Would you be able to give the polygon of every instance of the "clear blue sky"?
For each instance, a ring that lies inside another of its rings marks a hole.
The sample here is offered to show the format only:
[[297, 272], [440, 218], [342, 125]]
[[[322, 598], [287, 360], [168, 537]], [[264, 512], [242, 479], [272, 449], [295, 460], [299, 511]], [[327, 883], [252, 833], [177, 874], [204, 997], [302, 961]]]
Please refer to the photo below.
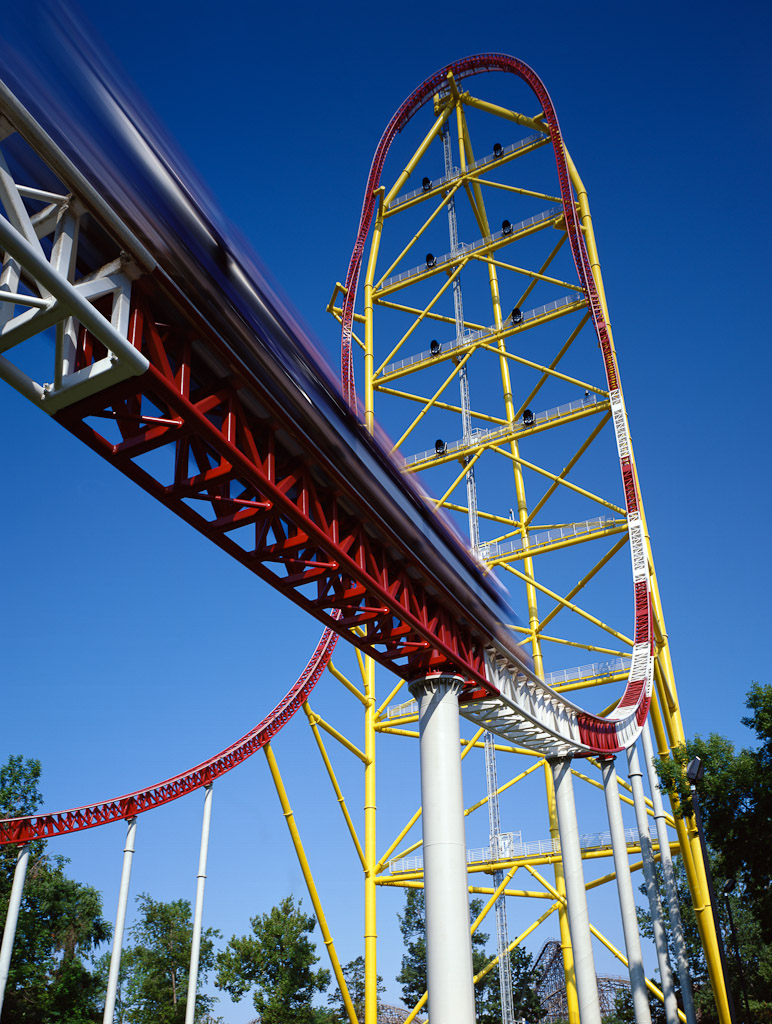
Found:
[[[86, 15], [231, 219], [250, 240], [333, 361], [337, 358], [338, 330], [324, 312], [333, 284], [345, 274], [372, 152], [386, 121], [405, 96], [435, 69], [460, 56], [488, 50], [512, 53], [533, 66], [551, 92], [568, 146], [589, 190], [687, 732], [721, 731], [741, 744], [751, 739], [739, 722], [749, 681], [769, 681], [768, 505], [769, 335], [766, 297], [769, 287], [768, 121], [769, 11], [761, 3], [533, 5], [416, 5], [410, 8], [233, 3], [227, 6], [137, 0], [129, 7], [83, 2]], [[5, 443], [2, 607], [7, 750], [42, 758], [47, 809], [78, 805], [157, 781], [219, 749], [260, 719], [304, 665], [320, 630], [261, 585], [6, 388], [0, 406]], [[246, 930], [248, 916], [303, 890], [261, 754], [216, 789], [207, 919], [227, 935]], [[319, 772], [300, 721], [275, 742], [297, 812], [310, 834], [342, 959], [358, 955], [359, 911], [342, 889], [345, 876], [360, 890], [352, 859], [328, 832], [308, 781]], [[195, 797], [141, 821], [133, 889], [164, 898], [193, 897], [199, 809]], [[63, 841], [75, 875], [103, 887], [110, 916], [116, 899], [123, 826]], [[380, 804], [395, 823], [417, 802], [417, 752], [407, 741], [381, 781]], [[397, 1001], [396, 899], [382, 910], [387, 998]], [[547, 834], [526, 806], [512, 804], [508, 825], [535, 839]], [[221, 1010], [229, 1024], [242, 1024], [254, 1015], [246, 1003]], [[582, 825], [585, 832], [605, 827], [599, 803]], [[332, 690], [314, 701], [341, 721]]]

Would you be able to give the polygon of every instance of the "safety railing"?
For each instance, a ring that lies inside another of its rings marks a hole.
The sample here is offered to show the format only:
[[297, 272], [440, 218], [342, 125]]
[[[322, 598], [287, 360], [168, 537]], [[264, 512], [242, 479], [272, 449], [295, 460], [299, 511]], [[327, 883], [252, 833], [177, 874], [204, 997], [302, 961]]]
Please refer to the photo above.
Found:
[[[548, 141], [547, 137], [540, 133], [535, 133], [504, 147], [498, 152], [492, 152], [486, 156], [476, 161], [467, 168], [468, 174], [505, 158], [511, 154], [534, 144]], [[403, 194], [393, 200], [390, 206], [392, 210], [418, 197], [426, 192], [454, 182], [462, 175], [460, 168], [452, 167], [450, 172], [437, 179], [431, 179], [428, 188], [420, 187]]]
[[[619, 525], [622, 521], [613, 517], [601, 516], [576, 523], [570, 523], [541, 532], [528, 535], [528, 550], [559, 542], [563, 540], [582, 536], [600, 531], [610, 526]], [[487, 562], [518, 552], [523, 549], [522, 538], [515, 538], [510, 541], [494, 543], [481, 544], [478, 551], [479, 558]]]
[[450, 455], [484, 445], [506, 440], [511, 437], [515, 430], [519, 431], [526, 427], [536, 426], [565, 417], [579, 411], [607, 401], [605, 396], [589, 391], [583, 398], [532, 414], [532, 418], [526, 424], [521, 421], [515, 426], [508, 425], [491, 429], [473, 428], [470, 432], [469, 437], [446, 443], [442, 451], [438, 452], [436, 448], [404, 457], [405, 466], [411, 466], [429, 459]]
[[510, 236], [516, 235], [528, 228], [554, 219], [562, 214], [562, 207], [556, 206], [550, 209], [510, 225], [506, 230], [502, 229], [470, 243], [459, 243], [456, 252], [450, 252], [434, 257], [430, 266], [425, 263], [392, 276], [385, 280], [381, 285], [379, 290], [385, 289], [426, 272], [427, 270], [441, 267], [447, 263], [458, 260], [461, 255], [474, 252]]
[[[507, 840], [512, 834], [505, 833], [498, 839], [498, 852], [494, 855], [491, 846], [467, 850], [466, 857], [467, 864], [487, 863], [496, 861], [538, 856], [548, 856], [560, 852], [560, 843], [558, 839], [523, 842], [514, 838]], [[579, 837], [580, 848], [586, 851], [611, 847], [611, 835], [609, 831], [586, 834]], [[389, 871], [393, 874], [423, 870], [423, 856], [417, 855], [412, 857], [394, 859], [389, 862]], [[639, 829], [633, 827], [624, 830], [624, 838], [627, 845], [638, 845], [640, 841]], [[654, 845], [659, 844], [655, 826], [653, 822], [648, 835]]]

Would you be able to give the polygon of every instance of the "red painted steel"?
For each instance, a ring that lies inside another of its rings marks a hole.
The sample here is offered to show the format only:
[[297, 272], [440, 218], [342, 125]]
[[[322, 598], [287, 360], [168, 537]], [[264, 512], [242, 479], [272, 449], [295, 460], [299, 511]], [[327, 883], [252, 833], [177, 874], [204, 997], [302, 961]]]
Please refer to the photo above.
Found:
[[[130, 320], [130, 339], [152, 363], [148, 372], [84, 400], [58, 414], [61, 423], [182, 518], [325, 625], [346, 637], [382, 664], [411, 678], [436, 670], [457, 671], [485, 686], [484, 648], [489, 639], [485, 626], [475, 622], [453, 595], [426, 574], [421, 575], [402, 537], [377, 531], [366, 508], [343, 475], [335, 479], [322, 472], [270, 395], [233, 374], [214, 374], [207, 334], [193, 333], [187, 324], [174, 325], [174, 312], [146, 288], [145, 296], [135, 300]], [[82, 330], [78, 346], [92, 356], [93, 340]], [[167, 459], [149, 462], [143, 457], [166, 448]], [[108, 440], [103, 421], [109, 421], [120, 436]]]
[[[151, 361], [149, 371], [68, 408], [56, 416], [61, 423], [194, 527], [325, 625], [325, 632], [306, 670], [275, 710], [242, 739], [198, 767], [150, 788], [117, 799], [72, 810], [0, 822], [0, 845], [72, 832], [133, 816], [204, 786], [261, 748], [301, 706], [329, 660], [334, 642], [333, 631], [340, 632], [377, 661], [411, 679], [436, 671], [461, 672], [470, 684], [470, 694], [481, 697], [493, 691], [485, 675], [484, 650], [491, 637], [441, 584], [418, 571], [401, 538], [374, 529], [344, 479], [321, 475], [271, 397], [231, 369], [213, 370], [223, 354], [216, 338], [182, 300], [152, 275], [135, 284], [130, 339]], [[554, 145], [569, 236], [580, 279], [585, 287], [603, 353], [609, 387], [618, 387], [616, 366], [575, 211], [557, 121], [548, 94], [534, 72], [520, 61], [501, 55], [482, 55], [451, 64], [427, 80], [401, 107], [385, 132], [373, 163], [344, 303], [343, 381], [346, 400], [355, 403], [350, 341], [357, 278], [374, 207], [374, 193], [391, 139], [452, 72], [459, 78], [485, 71], [511, 71], [525, 79], [542, 102]], [[582, 737], [600, 751], [611, 748], [613, 724], [589, 715], [581, 715]], [[98, 342], [81, 329], [77, 365], [84, 366], [105, 354]], [[172, 455], [168, 474], [136, 461], [166, 447]], [[637, 596], [636, 640], [650, 625], [648, 593], [643, 613]], [[630, 471], [624, 476], [628, 509], [638, 507]], [[101, 422], [112, 421], [119, 436], [110, 441]], [[235, 533], [249, 526], [246, 542]]]
[[[345, 291], [342, 312], [341, 358], [345, 398], [353, 408], [357, 404], [353, 369], [352, 346], [353, 321], [359, 276], [367, 238], [376, 209], [376, 195], [386, 157], [393, 140], [415, 113], [446, 84], [450, 73], [458, 80], [481, 73], [497, 71], [515, 74], [529, 85], [541, 105], [555, 156], [567, 233], [576, 270], [588, 302], [592, 320], [602, 354], [608, 389], [612, 392], [620, 387], [615, 355], [579, 222], [557, 115], [546, 87], [530, 67], [516, 58], [503, 54], [487, 53], [469, 57], [445, 66], [426, 80], [404, 101], [387, 126], [376, 149], [369, 173], [358, 230], [345, 281]], [[609, 731], [615, 731], [617, 726], [593, 715], [581, 714], [579, 720], [582, 742], [600, 751], [611, 749]], [[635, 585], [635, 641], [653, 643], [652, 622], [648, 585], [644, 583]], [[620, 461], [628, 514], [639, 512], [639, 505], [631, 459], [627, 457]], [[638, 681], [629, 680], [622, 700], [639, 708], [649, 704], [644, 693], [637, 691]], [[623, 749], [615, 743], [613, 750]]]
[[69, 810], [0, 821], [0, 845], [24, 843], [70, 833], [133, 817], [208, 785], [241, 763], [267, 744], [294, 715], [305, 702], [328, 664], [337, 640], [336, 633], [326, 628], [310, 661], [297, 681], [271, 713], [244, 736], [222, 751], [192, 769], [145, 789], [113, 799]]

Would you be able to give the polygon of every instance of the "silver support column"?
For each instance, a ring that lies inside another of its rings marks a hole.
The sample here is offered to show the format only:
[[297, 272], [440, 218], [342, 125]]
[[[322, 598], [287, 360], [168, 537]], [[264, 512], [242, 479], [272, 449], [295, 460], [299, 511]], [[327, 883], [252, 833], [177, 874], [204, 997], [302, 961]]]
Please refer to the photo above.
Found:
[[667, 1024], [678, 1024], [678, 1010], [669, 958], [661, 905], [657, 889], [652, 843], [650, 838], [648, 818], [637, 747], [634, 743], [627, 751], [628, 772], [632, 788], [638, 830], [639, 834], [645, 883], [662, 987]]
[[196, 895], [186, 1009], [185, 1024], [193, 1024], [194, 1020], [198, 978], [205, 884], [210, 826], [213, 787], [211, 783], [205, 787], [205, 794]]
[[601, 761], [604, 792], [606, 802], [616, 878], [636, 1024], [651, 1024], [651, 1018], [633, 888], [623, 824], [614, 757]]
[[662, 798], [654, 765], [654, 752], [648, 720], [642, 731], [641, 736], [657, 831], [664, 886], [682, 996], [684, 1013], [689, 1024], [696, 1024], [696, 1019], [691, 980], [682, 921], [679, 907], [677, 889]]
[[18, 920], [23, 890], [29, 859], [30, 848], [28, 843], [19, 848], [6, 919], [4, 927], [2, 942], [0, 946], [0, 1011], [1, 1013], [10, 969], [12, 951]]
[[119, 973], [131, 873], [135, 844], [137, 818], [135, 817], [128, 820], [127, 832], [124, 852], [117, 910], [116, 915], [104, 1013], [103, 1024], [113, 1024], [119, 977]]
[[575, 974], [581, 1024], [600, 1024], [601, 1018], [596, 975], [589, 925], [589, 919], [571, 772], [571, 758], [550, 761], [555, 787], [556, 806], [565, 883], [568, 919], [574, 958]]
[[410, 688], [419, 705], [419, 716], [427, 965], [428, 1008], [431, 1018], [439, 1024], [474, 1024], [475, 1016], [462, 781], [458, 697], [463, 681], [454, 676], [438, 676], [411, 684]]

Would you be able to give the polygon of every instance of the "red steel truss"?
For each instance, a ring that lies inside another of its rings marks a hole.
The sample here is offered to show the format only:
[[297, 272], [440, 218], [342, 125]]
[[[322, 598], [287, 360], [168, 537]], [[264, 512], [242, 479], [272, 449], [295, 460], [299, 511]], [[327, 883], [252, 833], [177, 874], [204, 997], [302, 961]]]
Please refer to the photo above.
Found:
[[[79, 438], [238, 561], [337, 633], [359, 627], [350, 640], [380, 663], [411, 678], [432, 671], [454, 671], [487, 688], [483, 649], [490, 638], [451, 597], [417, 572], [409, 550], [400, 550], [400, 538], [375, 532], [349, 483], [323, 475], [291, 433], [291, 426], [265, 393], [258, 396], [262, 413], [254, 411], [254, 386], [231, 374], [214, 374], [202, 340], [188, 325], [170, 325], [168, 311], [153, 316], [151, 299], [140, 295], [131, 312], [130, 340], [150, 360], [150, 370], [59, 412], [56, 418]], [[94, 339], [83, 329], [78, 342], [84, 364], [94, 357]], [[153, 461], [154, 470], [139, 458], [166, 448], [170, 457]], [[103, 422], [108, 421], [119, 438], [109, 441]]]

